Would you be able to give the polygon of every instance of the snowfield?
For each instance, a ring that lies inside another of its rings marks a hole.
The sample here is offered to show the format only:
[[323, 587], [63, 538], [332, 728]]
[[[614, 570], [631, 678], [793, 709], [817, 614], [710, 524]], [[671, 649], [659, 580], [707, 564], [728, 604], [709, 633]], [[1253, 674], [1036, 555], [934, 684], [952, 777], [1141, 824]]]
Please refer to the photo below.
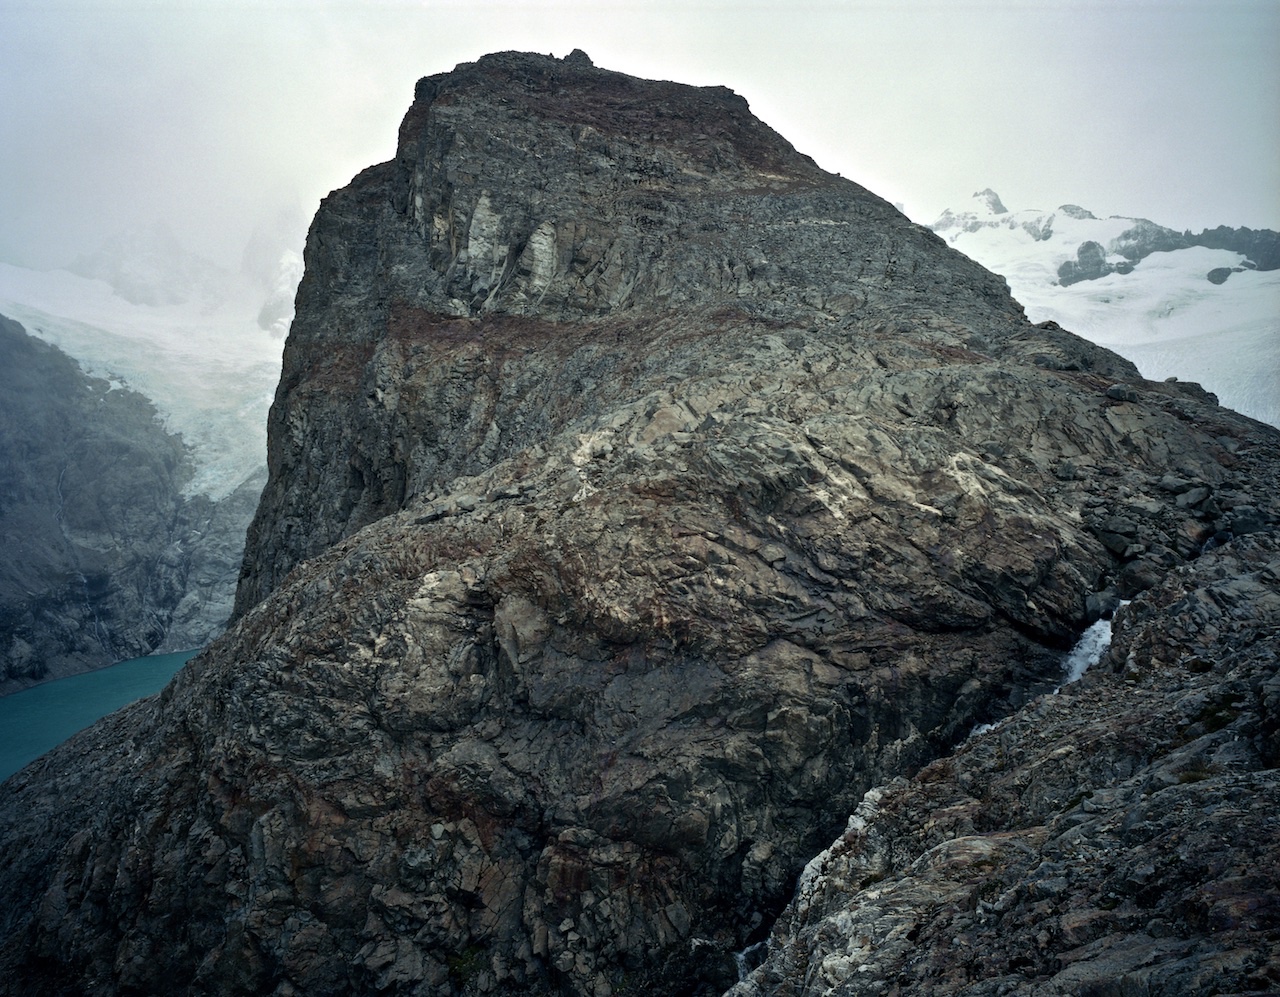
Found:
[[[1241, 253], [1198, 246], [1152, 253], [1137, 262], [1130, 271], [1061, 286], [1057, 271], [1064, 262], [1077, 259], [1077, 248], [1089, 240], [1108, 248], [1107, 262], [1120, 263], [1124, 258], [1111, 249], [1119, 238], [1142, 220], [1127, 218], [1096, 219], [1079, 210], [1001, 212], [998, 199], [984, 190], [970, 211], [946, 213], [931, 227], [952, 246], [1003, 277], [1033, 322], [1052, 320], [1087, 339], [1116, 351], [1136, 364], [1146, 379], [1160, 380], [1171, 377], [1198, 382], [1217, 395], [1222, 404], [1264, 422], [1280, 426], [1280, 271], [1249, 270]], [[1217, 285], [1206, 279], [1212, 269], [1242, 267]]]
[[[133, 304], [116, 294], [107, 282], [79, 276], [64, 270], [36, 271], [0, 263], [0, 313], [20, 322], [29, 333], [65, 351], [89, 373], [129, 387], [151, 398], [169, 431], [181, 433], [193, 453], [198, 472], [186, 490], [220, 500], [266, 464], [266, 417], [279, 376], [283, 339], [278, 331], [288, 323], [277, 318], [270, 332], [258, 325], [265, 295], [248, 280], [229, 280], [220, 300], [210, 303], [206, 294], [193, 294], [186, 303], [153, 305]], [[282, 289], [291, 303], [292, 288]]]

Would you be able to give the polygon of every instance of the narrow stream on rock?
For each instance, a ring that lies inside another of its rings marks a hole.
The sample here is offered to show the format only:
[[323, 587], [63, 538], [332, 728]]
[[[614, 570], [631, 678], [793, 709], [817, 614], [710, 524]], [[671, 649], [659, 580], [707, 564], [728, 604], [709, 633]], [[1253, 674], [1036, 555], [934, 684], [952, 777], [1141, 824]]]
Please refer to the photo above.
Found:
[[1062, 684], [1066, 685], [1078, 681], [1090, 667], [1098, 663], [1110, 644], [1112, 631], [1112, 619], [1100, 619], [1086, 629], [1064, 660], [1064, 672]]
[[[1099, 619], [1085, 630], [1072, 648], [1064, 655], [1062, 681], [1050, 694], [1058, 694], [1064, 686], [1079, 681], [1089, 669], [1098, 663], [1111, 644], [1113, 615]], [[995, 728], [1009, 718], [1005, 717], [994, 722], [978, 724], [969, 734], [970, 738]], [[1127, 606], [1127, 601], [1121, 601], [1119, 607]]]
[[745, 980], [752, 971], [763, 963], [767, 957], [768, 951], [768, 940], [766, 939], [748, 946], [742, 950], [734, 953], [739, 982]]
[[[1062, 685], [1068, 685], [1081, 679], [1088, 669], [1099, 662], [1109, 647], [1112, 639], [1112, 626], [1114, 618], [1113, 614], [1108, 617], [1099, 619], [1085, 630], [1075, 645], [1064, 659], [1064, 672]], [[1120, 602], [1117, 610], [1128, 604], [1126, 600]], [[1054, 692], [1060, 691], [1060, 686]]]

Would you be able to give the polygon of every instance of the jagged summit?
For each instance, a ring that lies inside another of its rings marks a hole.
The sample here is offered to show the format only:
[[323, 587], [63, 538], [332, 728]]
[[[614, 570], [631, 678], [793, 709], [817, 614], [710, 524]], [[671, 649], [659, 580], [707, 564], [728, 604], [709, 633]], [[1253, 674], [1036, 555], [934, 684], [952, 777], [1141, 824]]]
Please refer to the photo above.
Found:
[[[402, 124], [400, 157], [420, 158], [423, 151], [413, 142], [423, 116], [465, 97], [467, 103], [488, 99], [499, 103], [500, 118], [539, 122], [551, 140], [556, 132], [546, 126], [553, 122], [569, 127], [572, 141], [592, 147], [591, 130], [614, 140], [629, 139], [648, 147], [667, 147], [683, 169], [729, 171], [746, 169], [783, 174], [765, 179], [822, 181], [827, 178], [808, 157], [798, 156], [791, 144], [752, 115], [746, 100], [726, 87], [694, 87], [672, 82], [647, 80], [596, 67], [584, 53], [579, 50], [562, 59], [530, 53], [507, 52], [488, 55], [451, 71], [418, 80], [414, 104]], [[534, 162], [544, 152], [527, 150]]]
[[[734, 953], [765, 936], [807, 862], [841, 832], [866, 791], [931, 763], [972, 730], [1059, 683], [1064, 649], [1118, 598], [1149, 590], [1216, 537], [1262, 531], [1280, 518], [1280, 435], [1220, 409], [1195, 385], [1143, 382], [1131, 365], [1053, 325], [1031, 325], [1003, 282], [859, 186], [816, 169], [725, 90], [637, 80], [568, 60], [503, 53], [420, 82], [393, 161], [365, 170], [317, 211], [269, 430], [270, 477], [248, 541], [236, 623], [157, 699], [114, 716], [0, 787], [0, 838], [10, 844], [0, 882], [0, 977], [44, 992], [605, 996], [721, 993], [737, 979]], [[1061, 965], [1064, 946], [1055, 935], [1008, 970], [1015, 990]]]
[[1000, 215], [1008, 213], [1008, 209], [1004, 205], [997, 193], [990, 188], [986, 188], [976, 193], [972, 196], [987, 212], [993, 215]]
[[[375, 455], [356, 443], [350, 470], [306, 454], [283, 425], [287, 399], [342, 384], [392, 348], [461, 337], [508, 344], [541, 340], [539, 322], [570, 323], [555, 336], [564, 343], [627, 342], [629, 353], [661, 316], [672, 316], [711, 339], [730, 316], [792, 324], [800, 320], [822, 324], [937, 313], [942, 297], [985, 335], [1018, 327], [1022, 317], [1002, 281], [968, 261], [861, 186], [822, 171], [750, 112], [745, 101], [728, 90], [645, 80], [548, 56], [501, 52], [418, 82], [413, 103], [401, 124], [396, 160], [371, 169], [325, 201], [309, 235], [305, 275], [297, 299], [295, 332], [286, 346], [269, 456], [275, 470], [249, 544], [264, 546], [247, 561], [236, 607], [243, 613], [303, 558], [460, 473], [475, 473], [598, 405], [592, 393], [550, 399], [539, 390], [498, 421], [487, 442], [439, 448], [408, 437]], [[278, 523], [308, 521], [316, 493], [333, 495], [337, 508], [311, 529], [279, 529]], [[323, 442], [328, 452], [350, 452], [353, 438], [372, 431], [347, 422], [328, 427], [343, 438]], [[1069, 363], [1108, 366], [1113, 360], [1101, 353]], [[717, 315], [694, 327], [692, 315]], [[580, 322], [620, 322], [601, 329]], [[499, 408], [518, 401], [507, 392]]]

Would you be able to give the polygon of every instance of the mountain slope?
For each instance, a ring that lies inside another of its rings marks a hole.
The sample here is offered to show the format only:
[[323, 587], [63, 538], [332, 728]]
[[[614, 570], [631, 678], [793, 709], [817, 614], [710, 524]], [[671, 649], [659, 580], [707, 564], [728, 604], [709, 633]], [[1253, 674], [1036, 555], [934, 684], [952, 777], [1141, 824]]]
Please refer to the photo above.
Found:
[[1100, 219], [1079, 206], [1065, 205], [1052, 212], [1033, 210], [1008, 211], [992, 191], [976, 193], [971, 210], [945, 213], [931, 226], [951, 245], [1003, 276], [1033, 321], [1054, 321], [1133, 360], [1150, 379], [1177, 377], [1202, 383], [1228, 406], [1273, 425], [1280, 425], [1280, 257], [1280, 233], [1221, 227], [1198, 234], [1176, 232], [1143, 219], [1116, 217]]
[[188, 500], [181, 494], [193, 471], [181, 438], [164, 431], [150, 402], [136, 393], [84, 375], [72, 359], [26, 334], [20, 325], [0, 316], [0, 476], [4, 483], [0, 520], [5, 556], [0, 575], [0, 690], [8, 691], [30, 682], [146, 654], [161, 647], [167, 635], [201, 633], [199, 614], [178, 609], [194, 562], [208, 561], [200, 547], [214, 510], [207, 499]]
[[836, 842], [811, 862], [769, 942], [767, 960], [731, 992], [731, 996], [920, 993], [977, 997], [1015, 992], [1037, 995], [1271, 993], [1280, 983], [1280, 688], [1280, 550], [1274, 533], [1253, 535], [1217, 549], [1173, 573], [1120, 613], [1109, 653], [1081, 684], [1047, 697], [914, 775], [868, 792]]
[[[278, 373], [281, 342], [265, 330], [291, 318], [292, 308], [281, 311], [277, 299], [290, 294], [288, 257], [284, 257], [259, 323], [253, 320], [266, 289], [179, 251], [162, 231], [123, 238], [80, 260], [77, 267], [101, 280], [62, 271], [36, 272], [0, 263], [0, 310], [24, 323], [27, 332], [69, 353], [82, 368], [111, 386], [108, 399], [145, 398], [149, 415], [131, 422], [139, 437], [129, 442], [125, 422], [113, 424], [114, 454], [153, 451], [157, 434], [173, 434], [181, 457], [157, 487], [174, 509], [154, 528], [169, 537], [175, 548], [161, 558], [135, 530], [138, 508], [153, 506], [147, 460], [136, 461], [137, 485], [128, 484], [131, 463], [101, 463], [80, 486], [94, 495], [103, 563], [150, 562], [152, 578], [126, 578], [114, 569], [96, 575], [95, 599], [117, 606], [119, 616], [95, 639], [91, 627], [68, 627], [65, 611], [32, 611], [34, 594], [63, 589], [69, 569], [42, 539], [56, 525], [50, 496], [23, 495], [33, 516], [11, 534], [22, 562], [13, 626], [22, 631], [21, 648], [3, 651], [3, 668], [24, 681], [51, 677], [151, 652], [201, 646], [222, 629], [231, 612], [246, 530], [265, 479], [265, 418]], [[38, 480], [65, 443], [37, 437], [9, 455], [8, 473], [14, 481]], [[101, 430], [96, 409], [83, 408], [62, 413], [87, 440]], [[26, 408], [10, 408], [4, 414], [17, 433], [33, 428], [39, 420]], [[64, 385], [48, 385], [49, 401], [71, 404]], [[34, 376], [34, 371], [21, 366], [7, 372], [14, 377]], [[84, 616], [85, 598], [81, 595], [72, 616]], [[121, 609], [132, 600], [148, 609]], [[176, 480], [180, 495], [166, 491]]]
[[157, 698], [109, 718], [0, 786], [0, 834], [10, 859], [0, 877], [0, 989], [191, 993], [688, 994], [722, 991], [736, 980], [733, 952], [767, 934], [806, 862], [833, 839], [868, 789], [916, 770], [1059, 679], [1064, 648], [1117, 598], [1153, 587], [1215, 537], [1270, 530], [1280, 516], [1280, 433], [1221, 408], [1193, 385], [1143, 382], [1129, 363], [1058, 328], [1031, 325], [1000, 280], [857, 185], [817, 170], [728, 91], [641, 80], [597, 69], [578, 51], [564, 60], [506, 52], [419, 82], [393, 160], [365, 171], [323, 203], [309, 233], [304, 277], [269, 426], [270, 479], [250, 533], [235, 623]]

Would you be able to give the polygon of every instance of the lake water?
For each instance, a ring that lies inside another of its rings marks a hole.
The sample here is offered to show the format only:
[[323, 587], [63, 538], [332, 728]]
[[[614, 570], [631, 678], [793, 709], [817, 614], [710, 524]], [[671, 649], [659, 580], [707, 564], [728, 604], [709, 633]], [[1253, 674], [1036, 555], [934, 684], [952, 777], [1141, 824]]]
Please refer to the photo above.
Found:
[[192, 650], [128, 660], [102, 669], [49, 682], [0, 698], [0, 780], [4, 780], [27, 764], [100, 718], [130, 703], [160, 691], [172, 677], [197, 651]]

